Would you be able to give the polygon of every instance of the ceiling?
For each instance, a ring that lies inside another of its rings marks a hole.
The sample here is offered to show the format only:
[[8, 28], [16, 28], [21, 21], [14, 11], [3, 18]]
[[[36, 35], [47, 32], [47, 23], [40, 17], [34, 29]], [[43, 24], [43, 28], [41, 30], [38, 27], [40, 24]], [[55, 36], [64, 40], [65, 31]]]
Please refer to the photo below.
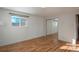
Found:
[[44, 16], [48, 16], [59, 15], [60, 14], [74, 12], [79, 10], [79, 8], [77, 7], [4, 7], [4, 8], [12, 10], [17, 11], [23, 12], [35, 15]]

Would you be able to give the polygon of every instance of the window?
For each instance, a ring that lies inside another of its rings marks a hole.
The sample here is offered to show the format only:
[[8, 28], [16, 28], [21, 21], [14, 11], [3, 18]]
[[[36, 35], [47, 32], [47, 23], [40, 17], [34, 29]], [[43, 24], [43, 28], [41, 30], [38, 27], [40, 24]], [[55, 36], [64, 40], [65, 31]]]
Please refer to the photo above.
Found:
[[26, 25], [26, 21], [23, 17], [17, 16], [11, 16], [12, 26], [25, 26]]

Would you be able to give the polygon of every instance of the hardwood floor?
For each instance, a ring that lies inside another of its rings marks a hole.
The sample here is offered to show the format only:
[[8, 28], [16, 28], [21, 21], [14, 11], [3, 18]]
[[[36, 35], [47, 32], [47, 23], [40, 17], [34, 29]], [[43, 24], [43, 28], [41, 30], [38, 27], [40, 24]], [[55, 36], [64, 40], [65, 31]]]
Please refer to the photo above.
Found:
[[55, 35], [51, 36], [53, 35], [49, 35], [46, 37], [42, 37], [30, 40], [17, 43], [13, 44], [0, 47], [0, 51], [3, 52], [70, 52], [75, 51], [73, 52], [78, 51], [79, 51], [78, 48], [79, 50], [79, 45], [77, 45], [77, 48], [72, 47], [70, 44], [71, 43], [67, 43], [62, 41], [57, 40], [57, 36]]

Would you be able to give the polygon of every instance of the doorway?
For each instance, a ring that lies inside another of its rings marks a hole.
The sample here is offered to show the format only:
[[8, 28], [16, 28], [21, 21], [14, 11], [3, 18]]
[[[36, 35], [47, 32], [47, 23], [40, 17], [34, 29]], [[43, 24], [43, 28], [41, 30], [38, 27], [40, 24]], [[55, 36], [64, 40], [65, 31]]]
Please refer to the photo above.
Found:
[[47, 39], [56, 39], [53, 41], [57, 41], [58, 39], [58, 20], [60, 19], [56, 18], [50, 18], [52, 19], [47, 19], [47, 34], [46, 32]]

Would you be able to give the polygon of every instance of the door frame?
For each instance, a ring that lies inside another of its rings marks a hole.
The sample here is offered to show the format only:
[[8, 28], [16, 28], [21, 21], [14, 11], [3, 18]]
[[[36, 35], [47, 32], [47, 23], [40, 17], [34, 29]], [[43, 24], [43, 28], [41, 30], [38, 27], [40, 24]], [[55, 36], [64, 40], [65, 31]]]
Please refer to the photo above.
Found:
[[78, 40], [78, 16], [79, 14], [76, 14], [76, 44]]

